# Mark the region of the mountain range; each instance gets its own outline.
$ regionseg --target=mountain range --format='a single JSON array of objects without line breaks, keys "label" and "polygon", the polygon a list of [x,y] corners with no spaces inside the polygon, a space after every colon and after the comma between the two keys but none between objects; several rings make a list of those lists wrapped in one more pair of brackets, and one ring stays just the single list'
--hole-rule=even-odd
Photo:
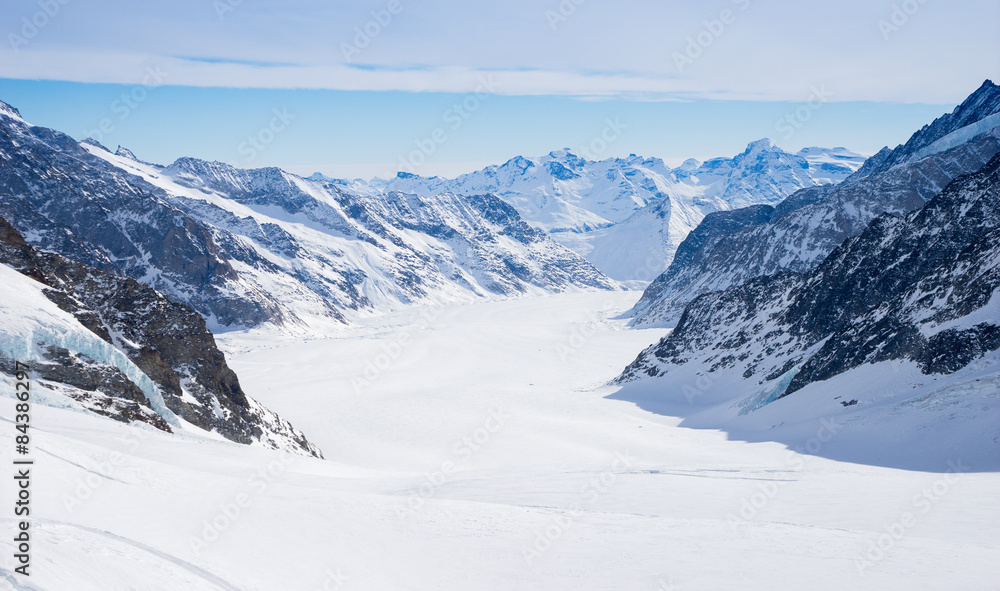
[{"label": "mountain range", "polygon": [[[823,417],[851,425],[853,449],[843,448],[840,459],[858,460],[861,449],[879,439],[859,426],[877,424],[895,434],[895,444],[924,448],[920,433],[932,428],[960,449],[966,439],[993,438],[998,413],[989,401],[1000,385],[1000,308],[1000,131],[993,123],[1000,106],[1000,88],[988,82],[956,110],[919,131],[907,144],[883,153],[880,159],[834,189],[795,194],[776,208],[760,206],[710,216],[687,238],[671,268],[649,287],[636,308],[638,323],[676,323],[676,328],[637,357],[615,381],[630,386],[616,396],[686,417],[684,425],[726,429],[744,439],[779,439],[809,420]],[[947,450],[926,448],[926,455],[944,460]]]},{"label": "mountain range", "polygon": [[581,258],[523,221],[514,209],[495,196],[442,194],[428,197],[393,192],[372,196],[347,192],[330,183],[303,179],[276,168],[241,170],[222,163],[183,158],[166,167],[140,162],[126,149],[114,154],[92,141],[77,142],[60,132],[27,124],[11,106],[0,110],[0,211],[33,245],[100,269],[137,279],[202,313],[215,331],[271,325],[293,332],[318,333],[358,315],[369,315],[410,305],[468,301],[478,298],[557,292],[569,289],[618,289],[618,285]]},{"label": "mountain range", "polygon": [[702,162],[691,158],[673,170],[658,158],[629,157],[590,161],[565,148],[537,158],[518,156],[501,165],[489,167],[451,179],[403,173],[388,181],[336,180],[317,174],[311,178],[330,182],[349,191],[372,195],[395,191],[430,197],[444,193],[496,195],[514,207],[524,220],[585,257],[607,276],[620,281],[649,281],[667,267],[683,237],[709,213],[763,203],[775,204],[800,188],[839,183],[860,168],[866,158],[843,148],[806,148],[794,154],[783,151],[767,138],[750,143],[744,152],[732,158],[715,158]]},{"label": "mountain range", "polygon": [[[848,150],[811,148],[789,155],[768,140],[753,141],[742,154],[669,168],[659,159],[633,156],[593,162],[562,149],[540,158],[519,158],[450,180],[402,173],[388,182],[301,177],[276,168],[244,169],[185,157],[165,166],[144,161],[122,146],[114,153],[92,140],[77,141],[57,131],[28,124],[12,106],[0,102],[0,262],[6,301],[0,368],[9,374],[14,360],[31,360],[51,402],[167,431],[192,428],[237,442],[317,456],[322,454],[299,430],[245,394],[210,332],[247,329],[309,337],[329,335],[355,320],[406,308],[580,290],[620,290],[622,283],[655,277],[633,310],[635,325],[677,327],[639,355],[617,380],[624,398],[669,407],[698,426],[759,422],[785,400],[811,400],[805,415],[840,407],[853,414],[873,407],[882,418],[908,399],[903,391],[945,379],[929,396],[953,401],[955,389],[992,381],[1000,342],[996,305],[998,192],[1000,88],[988,81],[959,107],[920,130],[905,144],[866,159]],[[829,396],[831,384],[857,383],[857,376],[888,363],[904,379],[877,392],[858,386],[858,396]],[[677,410],[678,396],[699,412]]]},{"label": "mountain range", "polygon": [[1000,88],[988,81],[950,114],[946,114],[916,133],[905,145],[881,151],[876,163],[868,163],[839,186],[798,191],[772,208],[762,207],[710,214],[682,243],[671,266],[651,283],[633,310],[636,325],[675,325],[686,305],[700,295],[736,286],[754,278],[783,271],[806,272],[822,262],[828,254],[848,238],[859,235],[873,219],[885,213],[902,214],[920,208],[955,178],[977,171],[1000,150],[1000,129],[991,124],[1000,110]]},{"label": "mountain range", "polygon": [[322,458],[321,451],[293,426],[245,394],[202,317],[187,305],[169,301],[164,295],[138,281],[96,269],[61,256],[33,248],[4,218],[0,218],[0,290],[4,306],[0,310],[0,369],[13,376],[16,362],[27,363],[36,382],[32,398],[56,406],[71,406],[127,423],[141,423],[168,432],[190,428],[244,444],[251,444]]}]

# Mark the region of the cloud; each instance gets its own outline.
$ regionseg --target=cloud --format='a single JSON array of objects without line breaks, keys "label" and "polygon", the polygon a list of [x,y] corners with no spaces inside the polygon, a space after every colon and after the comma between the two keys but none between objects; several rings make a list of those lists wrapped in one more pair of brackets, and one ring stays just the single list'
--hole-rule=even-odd
[{"label": "cloud", "polygon": [[997,2],[908,0],[916,8],[905,12],[894,2],[859,0],[825,3],[731,0],[693,4],[644,0],[614,3],[591,0],[512,0],[502,5],[441,0],[433,3],[392,0],[331,4],[303,0],[243,2],[235,0],[181,0],[168,7],[108,0],[95,6],[66,1],[64,8],[24,43],[10,41],[39,10],[37,3],[19,2],[0,19],[10,42],[0,52],[0,77],[128,84],[142,83],[146,67],[158,66],[168,73],[167,85],[473,93],[492,77],[502,94],[575,96],[582,99],[803,101],[815,86],[825,85],[836,101],[957,103],[986,77],[1000,76],[1000,37],[994,28],[1000,12]]}]

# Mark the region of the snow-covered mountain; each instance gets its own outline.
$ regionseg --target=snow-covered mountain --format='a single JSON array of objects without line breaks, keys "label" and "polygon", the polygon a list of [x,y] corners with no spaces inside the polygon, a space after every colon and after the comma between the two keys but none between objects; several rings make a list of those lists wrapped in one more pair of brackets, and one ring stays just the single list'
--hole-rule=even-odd
[{"label": "snow-covered mountain", "polygon": [[767,139],[751,142],[744,152],[732,158],[715,158],[702,163],[693,159],[672,170],[659,158],[628,157],[589,161],[565,149],[537,158],[515,157],[502,165],[490,167],[452,179],[400,173],[391,181],[328,180],[344,190],[373,194],[385,191],[399,191],[428,197],[444,193],[469,194],[493,193],[512,205],[527,222],[550,233],[552,237],[581,254],[604,273],[617,280],[650,280],[667,267],[683,237],[708,213],[763,203],[773,204],[803,187],[838,183],[858,169],[866,158],[845,149],[807,148],[794,155],[783,151]]},{"label": "snow-covered mountain", "polygon": [[853,175],[849,182],[856,182],[862,179],[888,170],[897,165],[917,161],[930,155],[945,152],[967,142],[975,137],[986,133],[1000,125],[1000,92],[997,85],[990,80],[986,80],[981,87],[974,92],[958,107],[952,112],[937,119],[912,135],[906,143],[893,149],[886,147],[867,161],[857,174]]},{"label": "snow-covered mountain", "polygon": [[[675,331],[641,353],[619,378],[620,383],[655,378],[662,400],[701,406],[703,425],[756,420],[743,418],[785,399],[804,398],[809,401],[795,407],[811,416],[822,416],[838,406],[851,407],[869,420],[876,416],[890,424],[907,408],[947,404],[974,423],[982,402],[970,395],[981,390],[995,394],[995,379],[1000,366],[1000,279],[1000,154],[977,172],[957,179],[922,208],[903,217],[890,214],[879,215],[861,234],[834,250],[819,266],[804,274],[789,272],[759,277],[744,284],[697,298],[687,307]],[[900,435],[909,438],[920,437],[918,428]]]},{"label": "snow-covered mountain", "polygon": [[[709,216],[678,250],[681,255],[648,288],[634,310],[637,325],[675,325],[687,304],[702,294],[741,284],[755,277],[786,271],[803,272],[812,269],[847,238],[859,235],[872,220],[884,213],[902,214],[919,208],[955,178],[977,171],[1000,150],[1000,127],[991,127],[995,113],[989,110],[1000,110],[1000,88],[988,82],[952,113],[943,116],[919,132],[906,145],[880,155],[882,162],[900,162],[887,168],[868,165],[842,184],[827,190],[802,190],[770,210],[754,210],[750,212],[723,212]],[[966,140],[956,145],[954,138]],[[942,150],[936,153],[927,146]]]},{"label": "snow-covered mountain", "polygon": [[617,285],[580,257],[525,223],[511,207],[497,197],[444,194],[427,197],[391,192],[362,195],[347,192],[330,183],[304,179],[278,169],[243,170],[184,157],[166,168],[141,162],[125,148],[113,154],[94,142],[77,142],[59,132],[26,124],[11,106],[0,111],[0,212],[34,245],[95,267],[133,277],[200,311],[213,327],[250,327],[269,322],[293,330],[321,331],[354,315],[376,313],[404,306],[579,289],[617,289]]},{"label": "snow-covered mountain", "polygon": [[77,408],[128,423],[143,423],[167,432],[185,429],[234,441],[322,458],[321,452],[286,421],[245,394],[201,316],[186,305],[175,303],[142,283],[105,272],[32,247],[7,221],[0,217],[0,370],[13,376],[16,362],[27,363],[37,383],[34,389],[35,400],[52,406]]}]

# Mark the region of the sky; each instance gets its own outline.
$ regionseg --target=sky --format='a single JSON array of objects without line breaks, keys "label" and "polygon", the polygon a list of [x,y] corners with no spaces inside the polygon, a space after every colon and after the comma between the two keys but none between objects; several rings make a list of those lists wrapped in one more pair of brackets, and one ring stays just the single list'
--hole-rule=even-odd
[{"label": "sky", "polygon": [[391,0],[332,2],[297,0],[181,0],[139,3],[120,0],[8,0],[0,17],[0,99],[17,107],[29,122],[59,129],[78,139],[91,135],[112,149],[122,144],[149,162],[168,163],[183,155],[249,167],[278,166],[303,175],[318,171],[340,177],[390,176],[398,170],[452,176],[520,155],[535,156],[566,147],[585,157],[658,156],[675,166],[685,159],[736,155],[751,141],[768,136],[789,152],[808,146],[844,147],[867,154],[904,141],[918,128],[951,109],[989,78],[1000,81],[1000,4],[994,0],[840,0],[834,3],[779,0],[619,0],[513,0],[477,3],[454,0]]}]

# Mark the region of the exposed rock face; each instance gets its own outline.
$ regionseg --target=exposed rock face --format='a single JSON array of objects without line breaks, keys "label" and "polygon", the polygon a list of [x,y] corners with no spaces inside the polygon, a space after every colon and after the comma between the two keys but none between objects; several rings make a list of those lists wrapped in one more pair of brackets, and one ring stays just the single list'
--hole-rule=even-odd
[{"label": "exposed rock face", "polygon": [[320,332],[347,320],[347,313],[369,314],[415,304],[581,288],[612,289],[619,287],[576,254],[539,233],[525,234],[526,225],[510,207],[496,199],[447,195],[422,198],[396,193],[358,195],[321,181],[309,181],[275,168],[246,170],[184,157],[167,168],[143,162],[124,147],[113,153],[92,140],[78,143],[62,133],[26,124],[13,109],[0,109],[0,215],[4,216],[35,246],[109,272],[134,278],[199,311],[214,328],[247,328],[267,323],[298,332]]},{"label": "exposed rock face", "polygon": [[[940,117],[914,134],[906,143],[891,150],[887,147],[871,158],[853,175],[844,182],[850,184],[888,170],[897,165],[921,159],[932,146],[952,134],[982,121],[987,121],[986,127],[976,130],[981,133],[1000,124],[1000,118],[990,119],[1000,113],[1000,86],[995,85],[992,81],[986,80],[983,85],[971,95],[951,113]],[[966,137],[957,143],[970,139]]]},{"label": "exposed rock face", "polygon": [[[30,368],[35,377],[53,384],[66,385],[65,394],[91,412],[125,423],[143,423],[167,432],[172,432],[170,425],[151,408],[143,391],[117,368],[94,360],[54,345],[43,348],[44,363],[33,363]],[[15,375],[15,363],[0,353],[0,372],[10,375]]]},{"label": "exposed rock face", "polygon": [[493,166],[449,180],[402,173],[389,182],[331,181],[338,185],[363,194],[397,191],[433,196],[445,193],[468,194],[494,194],[512,205],[527,222],[550,233],[554,239],[579,253],[609,277],[622,281],[648,281],[668,267],[679,244],[706,214],[759,204],[773,205],[801,188],[839,183],[862,165],[865,157],[845,149],[807,148],[796,154],[786,153],[767,139],[751,142],[744,151],[732,158],[714,158],[703,163],[692,159],[672,170],[660,159],[635,156],[589,161],[564,148],[539,158],[516,157],[501,166]]},{"label": "exposed rock face", "polygon": [[762,404],[794,393],[812,382],[825,380],[868,363],[892,360],[915,361],[925,374],[955,372],[986,353],[1000,348],[1000,313],[996,310],[1000,288],[1000,158],[999,154],[978,172],[959,178],[922,208],[903,217],[884,213],[861,233],[833,251],[819,266],[804,274],[789,272],[755,278],[745,284],[696,298],[686,309],[675,331],[642,353],[617,380],[624,382],[648,376],[663,376],[688,363],[700,364],[708,371],[737,375],[768,392]]},{"label": "exposed rock face", "polygon": [[[288,423],[246,396],[201,316],[188,306],[171,301],[155,290],[133,279],[120,277],[33,247],[5,220],[0,217],[0,262],[46,285],[45,296],[63,310],[70,313],[86,328],[122,352],[156,384],[168,409],[186,421],[239,443],[254,444],[321,457],[320,451]],[[169,431],[167,423],[152,410],[143,391],[116,368],[96,363],[64,348],[48,346],[46,357],[53,363],[33,367],[40,378],[90,392],[86,407],[124,422],[141,421]]]},{"label": "exposed rock face", "polygon": [[[451,282],[478,295],[519,295],[533,290],[560,291],[570,288],[614,289],[618,286],[578,255],[548,239],[547,235],[528,226],[512,206],[492,195],[459,195],[448,193],[425,196],[401,192],[353,193],[330,181],[301,179],[276,168],[243,170],[220,163],[182,158],[161,172],[179,185],[215,193],[260,213],[279,212],[305,220],[333,236],[359,242],[371,255],[363,262],[340,256],[327,245],[256,218],[269,239],[268,248],[289,250],[334,272],[313,272],[303,265],[296,271],[303,282],[334,300],[340,308],[355,310],[377,305],[359,287],[358,283],[385,281],[364,270],[372,261],[382,259],[379,269],[394,285],[377,287],[380,292],[393,291],[401,302],[415,302],[443,291],[452,291]],[[172,202],[204,220],[238,235],[244,234],[231,215],[191,199],[176,199]],[[349,279],[332,284],[328,278],[339,274]],[[420,244],[430,238],[429,246]]]},{"label": "exposed rock face", "polygon": [[240,287],[239,275],[215,239],[214,230],[167,203],[164,192],[94,156],[68,136],[0,113],[0,213],[19,229],[34,246],[54,252],[96,268],[142,280],[176,300],[188,303],[204,315],[225,326],[253,325],[284,320],[280,305],[268,294]]},{"label": "exposed rock face", "polygon": [[[652,305],[665,300],[665,292],[674,288],[678,274],[697,264],[697,257],[702,253],[710,252],[716,244],[744,228],[765,224],[773,218],[776,209],[768,205],[758,205],[730,211],[717,212],[708,214],[698,226],[690,232],[678,248],[670,267],[653,281],[646,289],[640,301],[636,304],[636,308],[647,309]],[[809,191],[813,193],[826,193],[827,187],[818,187]]]},{"label": "exposed rock face", "polygon": [[[898,156],[883,155],[882,160],[900,163],[892,167],[871,166],[826,192],[814,189],[799,191],[777,206],[769,221],[758,223],[761,217],[751,212],[739,216],[745,223],[727,223],[722,230],[714,231],[712,225],[720,225],[719,218],[709,221],[709,226],[693,233],[692,243],[681,247],[694,253],[677,260],[651,285],[633,310],[636,325],[672,325],[677,322],[686,305],[700,295],[742,284],[756,277],[789,271],[804,272],[813,268],[846,239],[860,234],[872,220],[883,213],[902,214],[919,208],[957,177],[977,171],[1000,150],[1000,126],[983,132],[973,118],[1000,108],[1000,88],[991,85],[981,89],[955,112],[961,115],[945,116],[915,135]],[[955,147],[914,160],[910,157],[930,145],[951,145],[936,143],[956,125],[969,124],[950,136],[964,141]]]}]

